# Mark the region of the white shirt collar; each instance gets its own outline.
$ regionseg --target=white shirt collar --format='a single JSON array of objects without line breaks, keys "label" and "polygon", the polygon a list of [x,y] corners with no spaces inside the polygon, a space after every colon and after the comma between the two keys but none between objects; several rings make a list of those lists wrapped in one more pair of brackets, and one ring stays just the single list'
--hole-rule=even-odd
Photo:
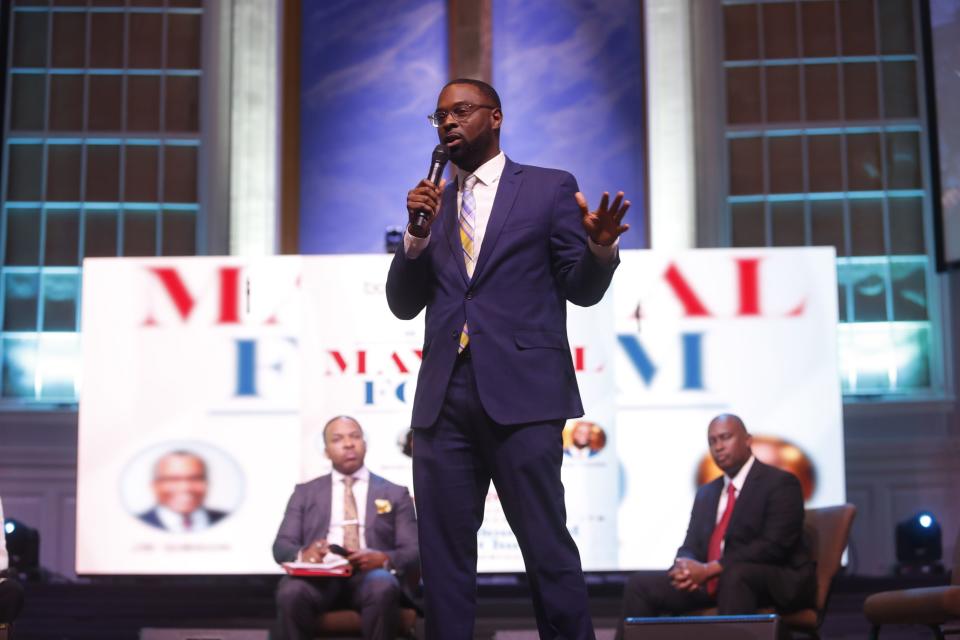
[{"label": "white shirt collar", "polygon": [[[162,505],[158,504],[156,508],[157,516],[164,528],[169,531],[183,532],[188,530],[184,523],[184,514],[174,511]],[[191,521],[190,531],[201,530],[209,527],[210,523],[209,515],[204,507],[200,507],[189,514]]]},{"label": "white shirt collar", "polygon": [[[476,169],[472,174],[476,176],[479,182],[486,186],[496,183],[499,179],[505,166],[506,158],[504,152],[500,151],[499,153]],[[466,178],[471,174],[457,167],[458,189],[462,190]]]},{"label": "white shirt collar", "polygon": [[724,491],[727,491],[731,482],[733,484],[736,490],[736,494],[739,496],[745,481],[754,463],[755,458],[752,454],[732,479],[724,475]]},{"label": "white shirt collar", "polygon": [[[354,479],[355,482],[369,482],[369,470],[364,466],[363,466],[351,475]],[[332,480],[334,484],[341,484],[346,476],[347,475],[340,472],[334,468],[332,471]]]}]

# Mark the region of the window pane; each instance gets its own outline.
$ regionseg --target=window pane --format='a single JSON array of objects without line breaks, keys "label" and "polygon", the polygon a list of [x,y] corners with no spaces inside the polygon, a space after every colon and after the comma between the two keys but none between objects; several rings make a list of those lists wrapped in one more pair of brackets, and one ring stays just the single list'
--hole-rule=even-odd
[{"label": "window pane", "polygon": [[117,235],[118,231],[118,211],[87,211],[85,217],[84,257],[112,257],[118,255]]},{"label": "window pane", "polygon": [[898,389],[910,389],[925,388],[931,386],[930,369],[930,329],[926,326],[914,326],[893,327],[894,345],[893,352],[903,354],[898,363],[896,385]]},{"label": "window pane", "polygon": [[746,67],[744,68],[731,68],[726,70],[727,86],[727,119],[730,124],[756,123],[761,122],[760,77],[760,69],[756,67]]},{"label": "window pane", "polygon": [[731,205],[731,209],[733,225],[732,243],[733,247],[761,247],[766,246],[766,240],[763,203],[743,203]]},{"label": "window pane", "polygon": [[201,16],[184,14],[168,14],[168,27],[167,68],[186,69],[199,69],[201,65],[200,60],[201,26]]},{"label": "window pane", "polygon": [[94,131],[103,131],[120,132],[122,128],[122,104],[123,78],[119,76],[91,76],[88,115],[89,128]]},{"label": "window pane", "polygon": [[50,107],[50,129],[56,131],[80,131],[83,127],[83,98],[84,94],[83,81],[83,76],[77,75],[53,75],[50,79],[51,102]]},{"label": "window pane", "polygon": [[832,0],[825,1],[810,1],[800,3],[803,28],[803,56],[808,57],[825,57],[837,55],[835,6]]},{"label": "window pane", "polygon": [[199,93],[200,83],[198,77],[185,77],[171,76],[166,79],[165,116],[165,130],[171,132],[180,132],[193,133],[199,131]]},{"label": "window pane", "polygon": [[161,35],[162,27],[162,16],[158,14],[143,14],[135,13],[129,15],[128,50],[129,67],[134,68],[148,68],[157,69],[162,68],[162,39]]},{"label": "window pane", "polygon": [[39,275],[35,273],[6,273],[5,279],[3,331],[37,331],[38,313]]},{"label": "window pane", "polygon": [[37,371],[39,382],[39,398],[51,401],[75,401],[77,393],[76,382],[79,375],[80,351],[79,334],[49,334],[40,336],[38,352]]},{"label": "window pane", "polygon": [[146,131],[157,132],[160,128],[160,78],[147,76],[131,76],[126,79],[128,84],[127,107],[127,129],[131,131]]},{"label": "window pane", "polygon": [[35,209],[28,210],[8,210],[7,215],[5,258],[5,264],[13,266],[34,266],[39,265],[40,211]]},{"label": "window pane", "polygon": [[863,190],[882,190],[881,171],[880,146],[879,135],[874,133],[852,134],[846,137],[847,147],[847,153],[848,189],[852,191]]},{"label": "window pane", "polygon": [[839,84],[838,64],[815,64],[804,66],[806,93],[806,116],[808,120],[817,121],[834,121],[840,119]]},{"label": "window pane", "polygon": [[811,192],[838,192],[843,190],[842,159],[842,135],[817,135],[807,137],[808,151],[809,187]]},{"label": "window pane", "polygon": [[76,317],[79,300],[80,278],[79,274],[44,274],[44,308],[43,331],[75,331],[77,327]]},{"label": "window pane", "polygon": [[90,145],[86,147],[87,157],[86,186],[85,200],[91,202],[115,202],[119,200],[119,187],[120,147],[115,145]]},{"label": "window pane", "polygon": [[158,200],[158,147],[145,145],[131,145],[126,147],[125,190],[125,200],[133,202],[154,202]]},{"label": "window pane", "polygon": [[75,211],[48,211],[46,219],[46,230],[44,264],[50,266],[76,266],[79,262],[79,213]]},{"label": "window pane", "polygon": [[881,54],[910,54],[915,52],[914,38],[913,7],[911,0],[880,0],[878,4],[880,23]]},{"label": "window pane", "polygon": [[125,211],[123,225],[123,256],[156,256],[156,214],[152,212]]},{"label": "window pane", "polygon": [[865,119],[875,119],[880,116],[879,105],[876,63],[868,63],[843,64],[845,117],[850,120]]},{"label": "window pane", "polygon": [[14,12],[13,17],[14,27],[13,50],[13,67],[47,67],[47,24],[48,14],[44,12]]},{"label": "window pane", "polygon": [[12,78],[11,113],[10,128],[15,131],[37,131],[45,128],[44,119],[45,97],[45,76],[38,74],[14,74]]},{"label": "window pane", "polygon": [[798,56],[797,35],[797,9],[794,3],[771,3],[762,5],[765,58],[794,58]]},{"label": "window pane", "polygon": [[810,202],[811,210],[811,230],[812,236],[811,243],[815,246],[834,246],[838,257],[846,256],[846,236],[843,217],[843,200],[815,200]]},{"label": "window pane", "polygon": [[163,211],[162,218],[162,255],[169,256],[177,256],[194,255],[196,251],[196,216],[193,212],[171,211]]},{"label": "window pane", "polygon": [[886,141],[888,184],[888,189],[922,189],[919,134],[914,132],[895,132],[886,134]]},{"label": "window pane", "polygon": [[772,230],[772,246],[802,246],[806,244],[806,237],[804,211],[804,202],[776,202],[771,204]]},{"label": "window pane", "polygon": [[919,110],[916,80],[916,63],[912,61],[904,62],[882,62],[882,68],[884,83],[884,101],[885,117],[890,118],[917,118]]},{"label": "window pane", "polygon": [[754,5],[729,5],[723,7],[724,21],[725,60],[749,60],[759,58],[758,30],[757,10]]},{"label": "window pane", "polygon": [[928,307],[926,285],[926,265],[925,261],[903,263],[898,261],[891,265],[891,272],[893,296],[893,306],[894,320],[903,321],[928,320]]},{"label": "window pane", "polygon": [[892,198],[888,200],[890,223],[891,253],[901,255],[925,255],[925,247],[923,221],[923,198]]},{"label": "window pane", "polygon": [[69,13],[57,12],[53,14],[53,28],[52,67],[83,68],[85,64],[86,26],[86,15],[82,13]]},{"label": "window pane", "polygon": [[12,398],[32,398],[35,394],[35,375],[37,343],[35,338],[14,338],[6,337],[3,341],[3,357],[2,396]]},{"label": "window pane", "polygon": [[874,19],[873,0],[844,0],[839,3],[841,19],[841,31],[842,51],[843,55],[872,55],[876,53],[876,48],[874,28]]},{"label": "window pane", "polygon": [[19,201],[37,201],[41,199],[41,185],[43,154],[43,145],[20,145],[9,146],[8,185],[8,200]]},{"label": "window pane", "polygon": [[767,121],[772,122],[793,122],[801,120],[800,105],[801,104],[799,86],[799,67],[794,65],[787,66],[775,66],[766,68],[766,85],[765,92],[767,100]]},{"label": "window pane", "polygon": [[163,197],[165,202],[188,203],[197,202],[197,154],[198,148],[193,146],[179,146],[167,145],[164,149],[164,186]]},{"label": "window pane", "polygon": [[803,191],[803,178],[802,139],[797,136],[778,136],[768,138],[770,173],[770,193],[798,193]]},{"label": "window pane", "polygon": [[47,199],[53,201],[80,201],[81,149],[80,145],[49,145],[48,150]]},{"label": "window pane", "polygon": [[850,201],[850,222],[852,237],[852,256],[881,256],[886,254],[884,239],[882,201],[878,199],[856,199]]},{"label": "window pane", "polygon": [[763,165],[762,138],[757,137],[749,138],[736,138],[728,140],[729,146],[730,194],[735,195],[759,194],[764,192],[763,181]]},{"label": "window pane", "polygon": [[117,36],[123,33],[124,26],[123,13],[92,13],[91,18],[91,67],[100,68],[121,68],[123,64],[123,39]]},{"label": "window pane", "polygon": [[854,322],[883,322],[888,320],[887,309],[887,297],[886,264],[880,260],[875,263],[850,265],[846,275],[851,279],[854,304]]}]

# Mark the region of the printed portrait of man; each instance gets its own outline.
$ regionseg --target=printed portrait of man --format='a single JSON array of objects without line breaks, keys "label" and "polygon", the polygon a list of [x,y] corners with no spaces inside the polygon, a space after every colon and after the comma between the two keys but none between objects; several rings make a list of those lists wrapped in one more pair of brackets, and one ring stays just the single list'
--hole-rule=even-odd
[{"label": "printed portrait of man", "polygon": [[153,527],[176,533],[191,533],[209,528],[227,516],[226,512],[208,508],[204,504],[207,497],[209,484],[207,463],[199,454],[186,450],[176,450],[164,454],[154,463],[151,486],[155,501],[155,505],[147,511],[137,516],[141,521]]}]

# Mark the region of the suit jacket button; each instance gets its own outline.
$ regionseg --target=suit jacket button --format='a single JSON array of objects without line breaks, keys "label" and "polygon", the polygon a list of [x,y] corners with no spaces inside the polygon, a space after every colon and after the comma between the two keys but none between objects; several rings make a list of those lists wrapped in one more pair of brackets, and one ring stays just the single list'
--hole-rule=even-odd
[{"label": "suit jacket button", "polygon": [[460,334],[460,330],[455,330],[452,332],[452,336],[454,339],[458,339]]},{"label": "suit jacket button", "polygon": [[468,291],[465,296],[467,300],[471,300],[473,298],[473,294],[472,291]]}]

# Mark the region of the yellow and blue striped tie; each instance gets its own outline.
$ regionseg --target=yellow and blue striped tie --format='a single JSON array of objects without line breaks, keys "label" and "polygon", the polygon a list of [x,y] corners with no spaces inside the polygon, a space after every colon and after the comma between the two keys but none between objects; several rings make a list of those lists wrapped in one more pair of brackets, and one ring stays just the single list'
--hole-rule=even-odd
[{"label": "yellow and blue striped tie", "polygon": [[[467,275],[471,278],[474,271],[476,255],[475,250],[476,224],[476,202],[472,190],[478,179],[475,175],[469,175],[464,182],[461,198],[461,209],[459,217],[459,231]],[[458,352],[463,352],[469,343],[469,332],[466,320],[460,335]]]}]

